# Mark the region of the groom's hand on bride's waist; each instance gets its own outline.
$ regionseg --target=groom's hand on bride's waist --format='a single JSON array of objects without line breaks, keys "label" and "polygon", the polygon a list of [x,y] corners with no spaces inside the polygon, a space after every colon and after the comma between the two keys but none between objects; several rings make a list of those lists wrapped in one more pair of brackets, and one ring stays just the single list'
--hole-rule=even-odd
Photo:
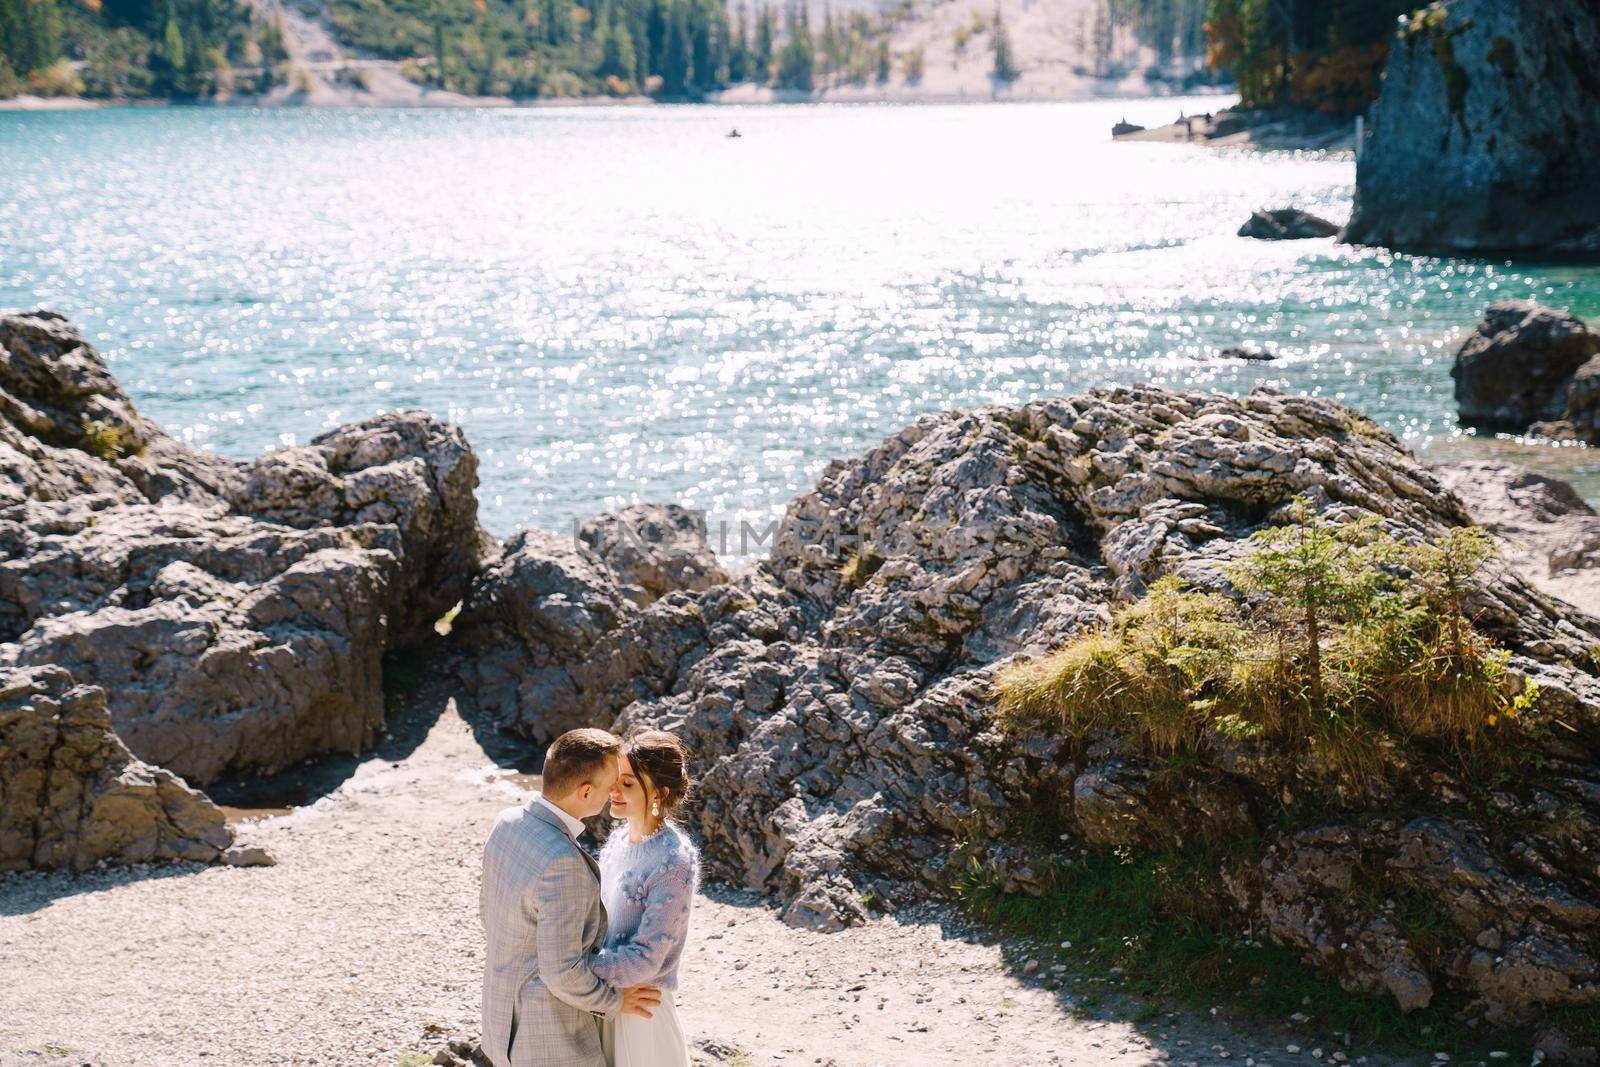
[{"label": "groom's hand on bride's waist", "polygon": [[622,1005],[620,1010],[622,1014],[634,1014],[647,1019],[652,1017],[652,1010],[661,1003],[661,994],[659,986],[640,984],[622,990]]}]

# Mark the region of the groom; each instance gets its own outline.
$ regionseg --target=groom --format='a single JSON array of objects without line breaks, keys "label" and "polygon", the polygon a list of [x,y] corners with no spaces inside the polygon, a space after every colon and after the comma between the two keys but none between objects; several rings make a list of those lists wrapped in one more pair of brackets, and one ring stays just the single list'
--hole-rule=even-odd
[{"label": "groom", "polygon": [[575,840],[585,827],[580,820],[600,813],[618,776],[619,739],[599,729],[579,729],[560,735],[548,750],[542,773],[543,792],[526,806],[506,810],[497,817],[485,847],[479,912],[487,935],[487,963],[482,1002],[483,1050],[495,1067],[603,1067],[600,1020],[626,1012],[649,1018],[661,995],[655,986],[639,985],[621,991],[600,981],[590,969],[594,954],[605,942],[607,918],[601,900],[598,866]]}]

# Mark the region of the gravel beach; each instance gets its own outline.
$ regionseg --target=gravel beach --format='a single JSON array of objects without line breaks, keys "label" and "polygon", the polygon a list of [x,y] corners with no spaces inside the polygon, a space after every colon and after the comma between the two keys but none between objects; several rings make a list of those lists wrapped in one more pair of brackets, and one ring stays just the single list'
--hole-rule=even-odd
[{"label": "gravel beach", "polygon": [[[0,984],[0,1064],[104,1064],[110,1067],[211,1064],[424,1064],[449,1040],[476,1037],[483,942],[477,912],[479,849],[495,812],[526,800],[537,781],[496,765],[457,713],[452,692],[430,672],[391,736],[338,787],[304,808],[240,822],[241,843],[266,847],[278,861],[271,868],[117,868],[81,875],[29,874],[0,879],[0,954],[9,980]],[[1007,1064],[1219,1062],[1282,1053],[1284,1035],[1242,1033],[1214,1020],[1169,1014],[1137,1025],[1103,1007],[1099,1018],[1075,1013],[1061,994],[1014,973],[996,943],[964,934],[960,923],[938,912],[884,919],[832,935],[785,927],[754,895],[708,885],[698,899],[679,1001],[699,1062],[748,1065]]]}]

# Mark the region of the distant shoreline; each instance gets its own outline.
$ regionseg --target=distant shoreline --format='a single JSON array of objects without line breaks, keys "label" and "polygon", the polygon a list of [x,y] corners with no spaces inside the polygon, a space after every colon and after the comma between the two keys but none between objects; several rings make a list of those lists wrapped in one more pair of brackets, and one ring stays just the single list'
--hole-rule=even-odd
[{"label": "distant shoreline", "polygon": [[1113,132],[1113,140],[1202,145],[1210,147],[1236,147],[1269,150],[1316,150],[1353,156],[1355,147],[1354,119],[1312,111],[1276,112],[1224,109],[1214,113],[1192,115],[1168,125]]},{"label": "distant shoreline", "polygon": [[181,100],[163,98],[94,99],[90,98],[21,96],[0,100],[0,112],[68,111],[116,107],[148,107],[189,106],[222,109],[244,107],[323,110],[390,110],[399,109],[601,107],[634,107],[689,104],[734,107],[818,103],[967,104],[1006,103],[1064,103],[1231,95],[1230,87],[1135,91],[1049,95],[1032,95],[1011,93],[983,96],[961,93],[914,93],[901,90],[824,91],[820,93],[741,87],[711,94],[699,100],[664,100],[642,95],[622,97],[603,96],[514,98],[467,96],[453,93],[438,101],[388,98],[375,93],[365,100],[360,94],[333,100],[300,100],[259,96]]},{"label": "distant shoreline", "polygon": [[[50,111],[91,109],[125,102],[96,100],[73,97],[42,97],[22,95],[12,98],[0,99],[0,111]],[[136,101],[126,101],[131,105]]]}]

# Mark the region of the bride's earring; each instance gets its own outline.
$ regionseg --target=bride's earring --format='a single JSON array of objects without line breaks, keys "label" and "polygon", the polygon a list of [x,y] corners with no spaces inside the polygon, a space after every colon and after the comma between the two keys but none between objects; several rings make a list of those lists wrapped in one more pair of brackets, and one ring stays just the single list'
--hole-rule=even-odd
[{"label": "bride's earring", "polygon": [[658,801],[652,801],[650,812],[652,817],[659,817],[661,813]]}]

